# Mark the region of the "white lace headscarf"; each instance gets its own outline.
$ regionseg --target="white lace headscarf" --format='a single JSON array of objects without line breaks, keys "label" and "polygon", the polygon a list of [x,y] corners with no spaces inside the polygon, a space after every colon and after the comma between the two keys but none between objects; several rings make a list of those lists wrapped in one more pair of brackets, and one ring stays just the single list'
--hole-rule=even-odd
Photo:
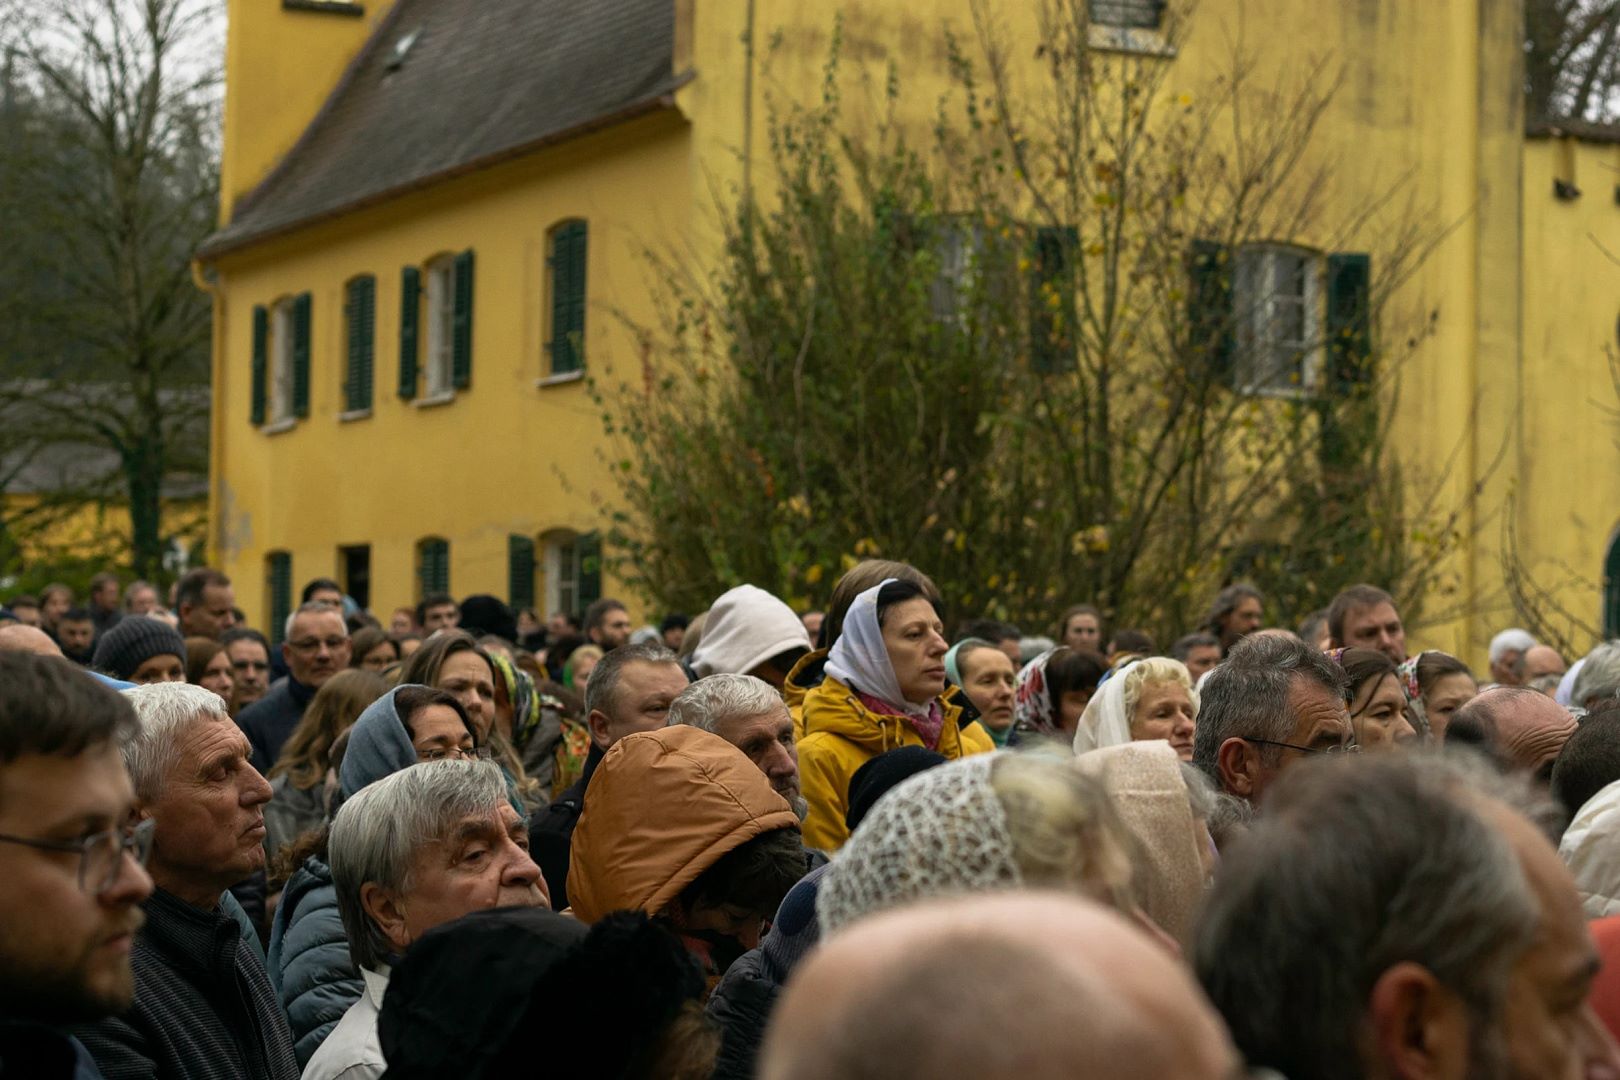
[{"label": "white lace headscarf", "polygon": [[878,595],[883,587],[898,579],[890,578],[858,595],[848,610],[839,636],[831,648],[825,668],[826,673],[845,685],[877,698],[909,716],[923,718],[929,715],[932,703],[914,704],[905,698],[887,651],[877,614]]},{"label": "white lace headscarf", "polygon": [[1018,887],[1023,877],[1013,858],[1013,848],[1004,810],[991,785],[991,770],[1004,754],[988,752],[941,765],[910,778],[883,795],[830,865],[817,894],[817,911],[823,936],[867,914],[922,898]]}]

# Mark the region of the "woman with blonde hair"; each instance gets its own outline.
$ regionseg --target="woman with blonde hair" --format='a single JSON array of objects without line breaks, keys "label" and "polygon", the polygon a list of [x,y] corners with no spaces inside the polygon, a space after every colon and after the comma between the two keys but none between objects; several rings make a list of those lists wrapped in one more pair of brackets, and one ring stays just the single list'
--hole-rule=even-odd
[{"label": "woman with blonde hair", "polygon": [[272,858],[285,845],[328,820],[331,800],[337,789],[337,775],[331,756],[334,743],[350,728],[365,709],[389,690],[389,683],[375,672],[357,668],[336,672],[317,691],[296,728],[289,737],[275,766],[270,771],[272,798],[264,809],[266,831],[265,848]]},{"label": "woman with blonde hair", "polygon": [[1132,662],[1105,681],[1087,706],[1075,731],[1073,747],[1076,754],[1139,740],[1166,740],[1182,761],[1191,761],[1199,698],[1185,664],[1165,657],[1150,657]]}]

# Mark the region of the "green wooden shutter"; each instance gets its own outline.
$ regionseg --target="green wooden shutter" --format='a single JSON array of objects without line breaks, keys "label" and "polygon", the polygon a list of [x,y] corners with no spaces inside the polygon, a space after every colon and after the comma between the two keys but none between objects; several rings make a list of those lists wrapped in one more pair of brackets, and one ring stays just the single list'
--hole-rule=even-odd
[{"label": "green wooden shutter", "polygon": [[587,255],[587,227],[585,221],[572,221],[556,227],[553,234],[552,256],[550,260],[552,297],[552,337],[549,343],[552,375],[581,370],[583,364],[583,344]]},{"label": "green wooden shutter", "polygon": [[293,313],[293,412],[296,417],[305,418],[309,415],[310,401],[311,320],[312,298],[311,293],[305,292],[295,297]]},{"label": "green wooden shutter", "polygon": [[416,396],[418,377],[418,351],[420,295],[421,291],[420,270],[412,265],[403,268],[401,281],[399,395],[403,399],[410,400]]},{"label": "green wooden shutter", "polygon": [[1215,241],[1195,240],[1191,247],[1189,262],[1191,285],[1189,292],[1189,320],[1191,353],[1193,358],[1202,360],[1215,380],[1230,386],[1235,374],[1231,251],[1227,246]]},{"label": "green wooden shutter", "polygon": [[[1032,255],[1032,276],[1030,282],[1030,358],[1033,369],[1042,373],[1053,373],[1071,369],[1074,364],[1072,337],[1074,313],[1070,276],[1071,254],[1078,246],[1078,230],[1072,227],[1041,227],[1036,230]],[[1055,288],[1058,298],[1056,311],[1051,307],[1050,294]]]},{"label": "green wooden shutter", "polygon": [[534,603],[535,579],[535,541],[528,536],[513,534],[508,536],[508,585],[509,603],[515,608],[531,607]]},{"label": "green wooden shutter", "polygon": [[375,329],[375,278],[369,275],[352,280],[347,287],[345,310],[348,333],[347,347],[348,353],[345,387],[345,409],[351,412],[371,409],[373,401],[373,368]]},{"label": "green wooden shutter", "polygon": [[251,403],[251,423],[257,427],[265,422],[267,396],[268,336],[269,313],[265,305],[255,305],[253,309],[252,324]]},{"label": "green wooden shutter", "polygon": [[1326,342],[1328,351],[1330,387],[1336,391],[1345,392],[1370,381],[1371,327],[1370,294],[1370,256],[1358,253],[1331,254],[1327,260]]},{"label": "green wooden shutter", "polygon": [[452,382],[456,389],[467,389],[470,385],[471,373],[474,283],[474,254],[471,249],[457,255],[454,261],[452,363]]},{"label": "green wooden shutter", "polygon": [[1609,638],[1620,637],[1620,537],[1610,545],[1605,561],[1604,574],[1604,600],[1603,611],[1605,636]]},{"label": "green wooden shutter", "polygon": [[425,597],[434,593],[449,593],[449,543],[444,539],[430,538],[418,543],[418,572],[420,597]]},{"label": "green wooden shutter", "polygon": [[602,549],[600,533],[593,531],[578,538],[576,545],[578,568],[578,580],[576,602],[578,610],[583,611],[602,597]]},{"label": "green wooden shutter", "polygon": [[279,644],[284,640],[285,624],[291,610],[292,569],[290,553],[275,552],[267,555],[267,587],[269,595],[269,610],[270,618],[269,637],[273,644]]}]

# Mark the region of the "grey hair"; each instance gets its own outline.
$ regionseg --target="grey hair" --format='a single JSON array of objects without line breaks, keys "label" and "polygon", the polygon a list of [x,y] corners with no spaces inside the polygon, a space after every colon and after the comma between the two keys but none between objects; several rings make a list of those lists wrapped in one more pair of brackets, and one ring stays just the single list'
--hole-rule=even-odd
[{"label": "grey hair", "polygon": [[[1345,1080],[1363,1075],[1360,1045],[1369,994],[1383,972],[1404,961],[1419,964],[1465,1002],[1477,1054],[1487,1052],[1499,1022],[1514,965],[1537,935],[1541,909],[1511,842],[1481,814],[1488,801],[1503,802],[1503,778],[1463,755],[1418,754],[1350,762],[1304,761],[1284,776],[1248,835],[1232,845],[1205,905],[1191,957],[1197,974],[1248,1062],[1298,1077]],[[1313,1008],[1300,1011],[1298,990],[1310,986]]]},{"label": "grey hair", "polygon": [[178,682],[161,682],[133,687],[121,693],[133,708],[139,721],[140,732],[122,746],[123,758],[137,797],[142,802],[151,802],[161,795],[168,774],[178,759],[178,739],[181,732],[195,722],[204,719],[231,722],[226,706],[220,696],[200,686]]},{"label": "grey hair", "polygon": [[1586,658],[1572,686],[1570,702],[1574,706],[1589,707],[1589,702],[1595,699],[1607,699],[1620,696],[1620,641],[1611,640],[1597,646]]},{"label": "grey hair", "polygon": [[506,785],[499,766],[487,761],[441,761],[416,764],[370,784],[346,800],[333,819],[328,836],[328,857],[336,898],[352,959],[357,966],[376,970],[389,963],[395,947],[367,914],[360,898],[363,886],[371,882],[396,895],[409,892],[414,859],[424,846],[446,839],[456,824],[469,816],[494,812],[507,803]]},{"label": "grey hair", "polygon": [[[1202,688],[1194,745],[1194,762],[1219,784],[1217,757],[1221,745],[1230,738],[1245,738],[1288,742],[1296,721],[1288,699],[1296,679],[1303,679],[1342,697],[1346,678],[1337,664],[1291,635],[1261,634],[1249,636],[1233,646],[1225,661],[1210,672]],[[1262,758],[1273,761],[1277,747],[1261,746]]]},{"label": "grey hair", "polygon": [[718,726],[728,721],[786,712],[787,707],[780,694],[767,683],[753,676],[732,674],[715,674],[692,683],[670,702],[667,726],[687,725],[718,735]]},{"label": "grey hair", "polygon": [[591,672],[587,685],[584,704],[586,715],[598,711],[611,716],[616,704],[614,700],[623,669],[630,664],[635,662],[678,664],[679,660],[671,650],[659,643],[626,644],[606,652]]},{"label": "grey hair", "polygon": [[[342,621],[343,612],[341,605],[335,604],[328,601],[310,601],[301,604],[288,616],[284,624],[284,640],[291,640],[295,620],[302,615],[316,613],[336,613]],[[349,633],[345,619],[344,636],[347,637]]]},{"label": "grey hair", "polygon": [[1521,653],[1536,646],[1538,642],[1529,632],[1521,628],[1510,628],[1495,635],[1489,644],[1488,659],[1491,664],[1497,664],[1508,651]]}]

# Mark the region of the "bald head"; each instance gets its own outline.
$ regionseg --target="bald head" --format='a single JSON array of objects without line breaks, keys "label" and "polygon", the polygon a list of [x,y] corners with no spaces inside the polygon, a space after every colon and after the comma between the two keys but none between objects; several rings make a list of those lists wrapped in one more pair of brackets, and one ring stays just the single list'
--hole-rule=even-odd
[{"label": "bald head", "polygon": [[[835,935],[808,959],[787,988],[768,1033],[762,1057],[764,1080],[907,1080],[950,1075],[1006,1080],[1165,1077],[1226,1080],[1238,1060],[1223,1026],[1186,971],[1161,947],[1118,914],[1085,900],[1058,894],[996,893],[916,905],[872,916]],[[941,1016],[940,987],[971,988],[971,1023]]]},{"label": "bald head", "polygon": [[0,651],[13,651],[60,657],[63,653],[55,641],[41,629],[21,623],[0,626]]},{"label": "bald head", "polygon": [[1524,687],[1497,687],[1479,694],[1454,714],[1448,733],[1460,724],[1477,727],[1505,762],[1515,768],[1538,772],[1549,768],[1564,744],[1577,728],[1577,723],[1567,710],[1545,695]]}]

